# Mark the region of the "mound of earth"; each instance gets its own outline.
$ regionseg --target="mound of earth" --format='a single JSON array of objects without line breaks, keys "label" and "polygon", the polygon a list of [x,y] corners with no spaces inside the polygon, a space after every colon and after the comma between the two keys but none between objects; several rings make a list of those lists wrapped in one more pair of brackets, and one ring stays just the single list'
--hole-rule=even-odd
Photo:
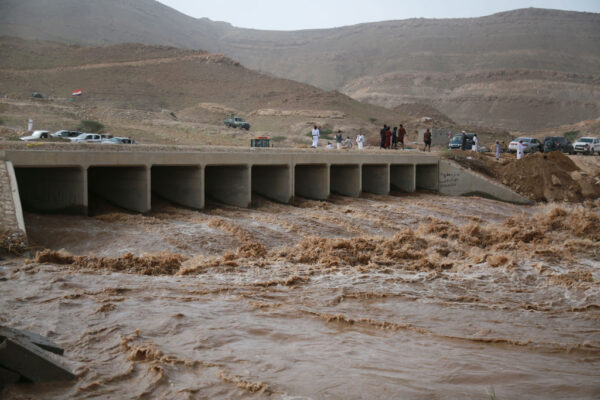
[{"label": "mound of earth", "polygon": [[429,105],[420,103],[405,103],[397,106],[392,109],[402,114],[411,115],[420,118],[428,117],[433,119],[434,122],[441,122],[449,124],[454,124],[454,121],[449,117],[435,108]]},{"label": "mound of earth", "polygon": [[465,151],[453,151],[450,157],[463,166],[489,176],[508,186],[520,194],[537,202],[565,201],[574,202],[600,198],[600,183],[597,177],[590,175],[588,171],[584,171],[577,166],[570,157],[560,152],[553,152],[546,154],[537,153],[532,155],[527,155],[522,159],[518,161],[514,155],[503,154],[500,160],[496,160],[492,153],[476,153]]}]

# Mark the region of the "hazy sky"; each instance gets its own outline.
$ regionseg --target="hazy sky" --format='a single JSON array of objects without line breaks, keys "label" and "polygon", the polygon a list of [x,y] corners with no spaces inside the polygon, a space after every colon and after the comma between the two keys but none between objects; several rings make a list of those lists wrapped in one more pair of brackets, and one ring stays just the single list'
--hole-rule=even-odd
[{"label": "hazy sky", "polygon": [[214,21],[224,21],[238,27],[272,30],[291,30],[336,27],[366,22],[413,18],[447,18],[476,17],[513,9],[531,7],[579,11],[600,12],[600,0],[539,0],[535,1],[523,0],[414,0],[158,0],[162,3],[190,16],[198,18],[207,17]]}]

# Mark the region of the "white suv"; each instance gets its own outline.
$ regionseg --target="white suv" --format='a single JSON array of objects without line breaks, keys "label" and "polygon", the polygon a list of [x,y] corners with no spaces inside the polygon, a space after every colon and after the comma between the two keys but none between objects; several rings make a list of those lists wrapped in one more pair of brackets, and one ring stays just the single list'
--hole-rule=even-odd
[{"label": "white suv", "polygon": [[71,142],[80,143],[100,143],[102,140],[102,136],[99,134],[85,133],[83,133],[78,136],[74,138],[70,138]]},{"label": "white suv", "polygon": [[600,156],[600,138],[586,137],[582,137],[577,140],[573,145],[575,153],[589,154],[594,155],[592,154],[596,153]]}]

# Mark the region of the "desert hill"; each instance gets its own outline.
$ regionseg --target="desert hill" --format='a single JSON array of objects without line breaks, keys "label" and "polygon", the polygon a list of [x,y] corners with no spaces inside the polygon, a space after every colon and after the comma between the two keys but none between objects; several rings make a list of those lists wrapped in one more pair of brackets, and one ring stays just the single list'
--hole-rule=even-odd
[{"label": "desert hill", "polygon": [[42,2],[31,0],[4,0],[0,5],[0,34],[77,43],[98,44],[138,42],[207,50],[225,54],[252,69],[330,89],[336,89],[355,98],[390,107],[415,102],[434,106],[459,123],[485,125],[521,130],[546,128],[596,118],[600,113],[600,92],[598,84],[600,67],[600,14],[537,9],[522,9],[479,18],[459,19],[412,19],[362,24],[340,28],[289,32],[242,29],[223,23],[188,17],[153,0],[104,0],[100,2],[88,0],[53,0]]},{"label": "desert hill", "polygon": [[[360,128],[368,135],[377,133],[382,122],[392,124],[417,122],[421,114],[416,110],[392,110],[367,103],[362,103],[336,91],[327,91],[302,83],[273,77],[250,70],[223,55],[197,50],[188,50],[165,46],[150,46],[139,44],[123,44],[110,46],[86,47],[51,42],[2,37],[0,41],[0,69],[1,95],[11,100],[0,106],[0,115],[10,123],[14,115],[22,115],[21,120],[26,120],[28,112],[38,113],[43,121],[55,121],[44,129],[63,129],[72,127],[70,120],[96,119],[120,129],[125,126],[129,129],[156,119],[155,131],[163,130],[160,141],[167,139],[171,130],[181,129],[189,131],[227,133],[222,120],[233,113],[247,117],[253,125],[252,132],[245,134],[254,137],[264,132],[270,136],[280,135],[285,139],[288,135],[305,140],[304,133],[309,132],[311,124],[320,124],[325,131],[340,129],[354,136]],[[19,103],[28,110],[19,109],[15,102],[30,100],[33,92],[40,92],[45,98],[36,101],[37,108],[31,104]],[[71,92],[77,89],[84,91],[82,96],[72,97]],[[186,143],[198,143],[191,135]],[[248,144],[245,135],[242,143]],[[182,123],[192,124],[182,127]]]}]

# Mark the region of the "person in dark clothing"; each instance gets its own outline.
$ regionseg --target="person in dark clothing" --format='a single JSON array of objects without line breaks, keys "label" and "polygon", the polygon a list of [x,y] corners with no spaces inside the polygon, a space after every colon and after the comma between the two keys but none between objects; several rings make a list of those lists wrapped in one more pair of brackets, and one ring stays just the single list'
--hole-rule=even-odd
[{"label": "person in dark clothing", "polygon": [[385,134],[387,127],[388,126],[384,125],[380,132],[380,148],[385,148]]},{"label": "person in dark clothing", "polygon": [[397,135],[397,139],[403,149],[405,148],[404,145],[404,139],[406,134],[406,130],[404,128],[402,124],[400,124],[399,129]]},{"label": "person in dark clothing", "polygon": [[342,131],[340,130],[338,130],[338,132],[335,137],[337,148],[338,150],[342,148],[342,139],[343,141],[342,135]]},{"label": "person in dark clothing", "polygon": [[385,132],[385,140],[384,145],[385,149],[389,149],[391,145],[391,132],[390,127],[387,127],[386,131]]},{"label": "person in dark clothing", "polygon": [[427,148],[429,152],[430,150],[431,152],[431,146],[432,136],[430,130],[431,129],[427,129],[424,135],[424,140],[425,146],[423,150],[426,151]]},{"label": "person in dark clothing", "polygon": [[461,150],[466,150],[467,140],[467,136],[465,131],[462,132]]},{"label": "person in dark clothing", "polygon": [[391,147],[394,149],[398,148],[397,147],[397,132],[398,128],[396,127],[394,127],[392,131],[391,142]]}]

